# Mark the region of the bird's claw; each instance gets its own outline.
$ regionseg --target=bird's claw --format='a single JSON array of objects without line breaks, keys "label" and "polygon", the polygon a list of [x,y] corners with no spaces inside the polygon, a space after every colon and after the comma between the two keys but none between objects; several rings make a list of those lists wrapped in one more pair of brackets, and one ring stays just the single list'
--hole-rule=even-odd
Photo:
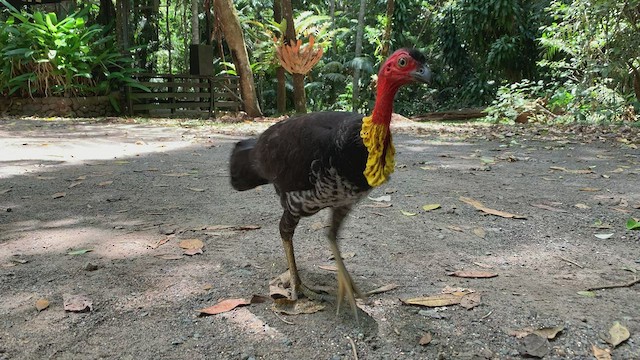
[{"label": "bird's claw", "polygon": [[358,319],[356,300],[356,297],[364,299],[365,297],[358,289],[351,277],[346,268],[340,269],[339,267],[338,274],[337,310],[339,314],[340,307],[344,298],[346,299],[352,309],[352,310],[357,321]]}]

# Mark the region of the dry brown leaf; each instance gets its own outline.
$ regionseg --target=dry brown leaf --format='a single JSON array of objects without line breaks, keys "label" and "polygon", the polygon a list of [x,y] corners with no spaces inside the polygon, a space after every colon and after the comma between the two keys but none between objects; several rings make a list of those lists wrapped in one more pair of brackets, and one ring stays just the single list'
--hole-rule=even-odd
[{"label": "dry brown leaf", "polygon": [[579,209],[584,209],[582,210],[590,209],[591,207],[585,204],[581,203],[578,203],[573,206]]},{"label": "dry brown leaf", "polygon": [[510,330],[508,333],[508,335],[513,336],[519,339],[523,338],[528,335],[532,333],[533,333],[534,329],[532,328],[522,328],[524,329],[514,330]]},{"label": "dry brown leaf", "polygon": [[471,293],[463,296],[460,302],[460,305],[468,310],[473,308],[481,304],[481,297],[480,293]]},{"label": "dry brown leaf", "polygon": [[612,360],[611,352],[609,348],[602,349],[596,346],[597,345],[592,345],[592,350],[593,354],[596,359],[597,360]]},{"label": "dry brown leaf", "polygon": [[[352,258],[356,256],[356,253],[354,252],[344,252],[342,253],[341,254],[341,258],[344,259],[348,259]],[[331,254],[328,258],[328,260],[334,260],[335,258],[333,254]]]},{"label": "dry brown leaf", "polygon": [[107,186],[113,183],[114,182],[110,180],[108,181],[104,181],[97,184],[97,185],[102,187]]},{"label": "dry brown leaf", "polygon": [[318,267],[323,270],[335,272],[337,272],[337,267],[334,265],[319,265]]},{"label": "dry brown leaf", "polygon": [[152,249],[156,249],[161,246],[170,241],[171,239],[171,237],[169,237],[162,239],[158,240],[155,244],[150,246]]},{"label": "dry brown leaf", "polygon": [[372,290],[366,292],[366,295],[370,295],[382,293],[390,291],[395,289],[399,287],[397,284],[388,284]]},{"label": "dry brown leaf", "polygon": [[450,273],[446,275],[464,278],[492,278],[498,276],[498,274],[496,273],[486,271],[476,270],[461,270]]},{"label": "dry brown leaf", "polygon": [[271,309],[275,312],[289,315],[310,314],[323,310],[325,307],[325,305],[318,303],[306,298],[305,298],[294,301],[287,299],[276,299]]},{"label": "dry brown leaf", "polygon": [[420,345],[425,346],[429,344],[432,340],[432,334],[429,332],[427,332],[420,338],[419,343]]},{"label": "dry brown leaf", "polygon": [[459,200],[468,204],[474,207],[478,210],[488,214],[506,218],[525,219],[527,218],[521,215],[514,214],[498,210],[485,207],[482,203],[476,200],[469,198],[460,196]]},{"label": "dry brown leaf", "polygon": [[539,336],[544,337],[550,340],[556,338],[557,334],[564,330],[564,326],[558,326],[554,327],[546,327],[534,330],[535,331],[531,332]]},{"label": "dry brown leaf", "polygon": [[464,229],[458,226],[452,225],[447,226],[448,229],[459,232],[464,232]]},{"label": "dry brown leaf", "polygon": [[70,189],[82,184],[84,182],[82,181],[75,181],[77,182],[73,182],[67,187]]},{"label": "dry brown leaf", "polygon": [[473,229],[473,233],[480,238],[485,238],[486,234],[485,230],[483,228],[479,227]]},{"label": "dry brown leaf", "polygon": [[550,169],[552,170],[556,170],[565,172],[573,174],[589,174],[593,173],[593,170],[589,169],[580,169],[576,170],[572,169],[567,169],[563,167],[553,166],[551,166]]},{"label": "dry brown leaf", "polygon": [[287,298],[291,298],[291,293],[289,289],[290,285],[290,274],[288,270],[279,275],[279,276],[275,278],[270,281],[269,286],[270,297],[273,299]]},{"label": "dry brown leaf", "polygon": [[185,249],[183,252],[183,254],[189,256],[193,256],[199,254],[203,254],[203,252],[202,248],[194,248],[190,249]]},{"label": "dry brown leaf", "polygon": [[199,239],[186,239],[179,242],[179,246],[183,249],[201,249],[204,245],[204,243]]},{"label": "dry brown leaf", "polygon": [[461,303],[462,296],[453,294],[438,294],[434,295],[422,297],[412,298],[401,300],[404,304],[409,305],[418,305],[430,307],[437,307],[453,305]]},{"label": "dry brown leaf", "polygon": [[75,295],[63,294],[63,306],[65,311],[74,312],[88,312],[92,311],[92,301],[85,295]]},{"label": "dry brown leaf", "polygon": [[39,312],[44,310],[49,307],[49,303],[50,304],[48,300],[44,298],[40,298],[42,299],[38,299],[35,303],[35,306],[37,310]]},{"label": "dry brown leaf", "polygon": [[200,313],[200,315],[213,315],[218,314],[232,310],[239,306],[245,306],[250,304],[250,301],[240,298],[234,299],[227,299],[223,300],[212,306],[202,309],[198,310]]},{"label": "dry brown leaf", "polygon": [[392,204],[388,203],[375,203],[373,204],[367,204],[361,205],[362,207],[373,208],[388,208],[393,206]]},{"label": "dry brown leaf", "polygon": [[62,198],[66,196],[66,192],[59,192],[52,195],[53,200],[54,199]]},{"label": "dry brown leaf", "polygon": [[602,190],[599,188],[586,187],[584,188],[580,188],[579,191],[588,192],[596,192]]}]

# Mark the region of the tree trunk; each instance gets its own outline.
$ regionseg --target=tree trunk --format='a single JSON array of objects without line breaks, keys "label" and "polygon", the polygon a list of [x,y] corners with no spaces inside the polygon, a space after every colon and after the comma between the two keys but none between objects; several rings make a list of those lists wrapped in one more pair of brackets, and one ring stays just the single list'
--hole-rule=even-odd
[{"label": "tree trunk", "polygon": [[389,55],[393,17],[394,8],[395,0],[387,0],[386,16],[386,20],[385,29],[382,38],[382,47],[380,55],[385,60]]},{"label": "tree trunk", "polygon": [[[360,0],[360,7],[358,17],[358,23],[357,27],[356,36],[355,59],[361,57],[362,49],[362,42],[364,26],[364,19],[366,4],[366,0]],[[360,69],[357,65],[354,70],[353,80],[352,87],[353,87],[352,91],[353,95],[352,100],[352,111],[357,112],[358,108],[359,98],[359,91]]]},{"label": "tree trunk", "polygon": [[[276,90],[277,102],[277,114],[284,114],[286,111],[286,77],[285,70],[282,66],[278,66],[276,69],[277,86]],[[281,0],[274,0],[273,10],[274,12],[274,19],[277,23],[281,23],[283,18],[282,13],[282,5]]]},{"label": "tree trunk", "polygon": [[191,25],[192,39],[191,44],[199,45],[200,43],[199,19],[198,14],[199,16],[198,9],[198,0],[191,0]]},{"label": "tree trunk", "polygon": [[[293,80],[293,89],[294,105],[296,113],[306,113],[306,99],[304,85],[304,75],[300,74],[292,74]],[[282,6],[283,16],[286,21],[285,44],[287,44],[291,41],[296,39],[291,0],[282,0]]]},{"label": "tree trunk", "polygon": [[247,114],[252,117],[258,117],[262,115],[257,99],[256,90],[242,29],[234,6],[232,0],[215,0],[214,5],[214,10],[220,24],[227,43],[231,52],[236,71],[240,79],[240,90],[244,105],[244,109]]}]

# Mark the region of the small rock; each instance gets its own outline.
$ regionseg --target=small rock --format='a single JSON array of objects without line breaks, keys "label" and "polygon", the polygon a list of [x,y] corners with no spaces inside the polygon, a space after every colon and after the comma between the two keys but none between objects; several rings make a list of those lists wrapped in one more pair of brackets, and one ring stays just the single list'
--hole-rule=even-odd
[{"label": "small rock", "polygon": [[99,266],[90,262],[86,264],[84,268],[85,271],[93,271],[98,270]]}]

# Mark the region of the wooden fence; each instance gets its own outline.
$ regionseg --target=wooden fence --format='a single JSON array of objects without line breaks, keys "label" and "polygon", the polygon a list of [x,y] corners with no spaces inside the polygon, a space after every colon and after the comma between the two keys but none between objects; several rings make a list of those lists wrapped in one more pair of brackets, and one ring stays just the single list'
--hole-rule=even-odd
[{"label": "wooden fence", "polygon": [[127,87],[126,92],[129,115],[142,114],[149,116],[201,116],[214,117],[216,111],[239,111],[242,107],[242,101],[239,96],[238,77],[232,76],[209,76],[187,75],[155,74],[139,74],[135,77],[141,84],[149,88],[152,92],[146,92],[137,88]]}]

